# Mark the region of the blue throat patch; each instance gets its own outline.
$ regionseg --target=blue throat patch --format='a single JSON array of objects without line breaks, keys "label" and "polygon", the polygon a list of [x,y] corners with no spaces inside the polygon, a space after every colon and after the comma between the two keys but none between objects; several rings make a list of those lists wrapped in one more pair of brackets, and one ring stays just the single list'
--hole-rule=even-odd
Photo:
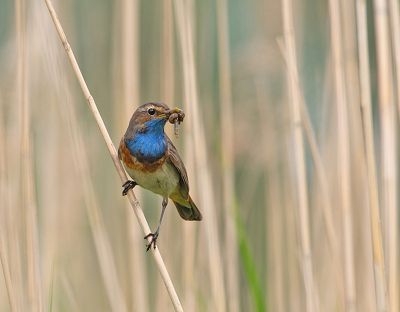
[{"label": "blue throat patch", "polygon": [[141,131],[136,133],[134,138],[130,140],[125,140],[125,143],[128,149],[132,156],[136,157],[138,161],[151,163],[158,160],[163,157],[168,149],[168,146],[165,133],[164,132],[164,127],[167,120],[159,118],[158,119],[154,119],[145,123],[145,128]]}]

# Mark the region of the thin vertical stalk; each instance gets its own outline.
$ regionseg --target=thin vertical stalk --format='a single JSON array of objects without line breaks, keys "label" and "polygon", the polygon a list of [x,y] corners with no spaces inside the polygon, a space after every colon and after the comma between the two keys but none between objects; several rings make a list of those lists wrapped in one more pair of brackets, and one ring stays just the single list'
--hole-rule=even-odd
[{"label": "thin vertical stalk", "polygon": [[[119,124],[124,127],[128,124],[132,114],[139,105],[140,101],[140,64],[139,60],[140,56],[139,36],[140,14],[139,16],[140,6],[139,1],[135,0],[124,0],[122,3],[122,61],[121,65],[122,71],[122,80],[123,110]],[[126,219],[128,224],[128,229],[129,233],[128,237],[131,244],[134,248],[130,248],[130,259],[133,284],[131,290],[134,305],[136,310],[145,312],[149,310],[149,299],[147,290],[146,267],[145,255],[134,250],[142,245],[142,239],[139,228],[133,226],[133,215],[127,210],[128,215]],[[137,197],[141,199],[142,192],[139,188],[136,192]]]},{"label": "thin vertical stalk", "polygon": [[23,161],[24,163],[23,172],[25,173],[26,187],[26,208],[27,248],[28,275],[29,281],[29,294],[31,305],[31,311],[44,311],[43,302],[43,293],[40,270],[39,241],[37,211],[35,193],[36,193],[35,188],[33,152],[32,138],[28,135],[28,141],[22,140],[29,145],[21,147],[24,152],[24,157]]},{"label": "thin vertical stalk", "polygon": [[[74,105],[65,105],[65,102],[59,103],[60,113],[62,120],[63,128],[68,135],[70,142],[73,162],[79,175],[79,180],[82,181],[80,186],[85,201],[85,205],[94,242],[97,256],[99,262],[101,274],[112,311],[128,311],[118,277],[117,270],[111,245],[104,222],[103,216],[98,203],[93,184],[90,178],[88,157],[87,156],[83,136],[78,124]],[[66,95],[69,96],[68,84],[64,84],[62,87]],[[56,90],[60,93],[60,83],[56,83]]]},{"label": "thin vertical stalk", "polygon": [[[10,241],[14,242],[14,248],[9,249],[9,253],[11,262],[11,275],[13,275],[13,280],[15,295],[20,309],[27,309],[28,307],[25,294],[26,282],[22,273],[22,264],[21,247],[23,227],[27,225],[24,223],[25,212],[23,209],[24,198],[25,194],[21,194],[23,195],[16,198],[17,202],[14,208],[9,210],[8,220],[7,224],[8,228]],[[18,122],[20,126],[20,131],[22,131],[22,119],[23,103],[26,98],[23,92],[26,90],[23,84],[26,84],[25,75],[25,70],[26,62],[24,61],[25,57],[25,41],[24,37],[25,21],[24,17],[26,13],[22,13],[24,1],[22,0],[15,0],[15,24],[17,57],[16,76],[16,95],[18,106],[18,111],[19,115]],[[22,153],[22,137],[21,133],[18,133],[20,142],[19,151],[19,163],[16,169],[15,176],[18,181],[18,186],[21,187],[22,168],[21,169]]]},{"label": "thin vertical stalk", "polygon": [[184,87],[184,96],[188,113],[189,121],[193,126],[193,130],[191,133],[193,138],[196,174],[201,188],[199,194],[201,194],[200,200],[201,206],[204,210],[204,226],[206,229],[210,273],[213,298],[216,311],[221,312],[226,311],[226,303],[222,261],[220,252],[219,235],[217,230],[214,195],[212,187],[212,182],[210,169],[208,163],[208,158],[203,125],[199,108],[196,77],[196,73],[192,25],[188,17],[190,15],[189,9],[182,0],[175,0],[175,13],[183,61]]},{"label": "thin vertical stalk", "polygon": [[239,275],[237,233],[236,234],[234,199],[235,195],[234,186],[234,141],[233,136],[234,132],[233,125],[232,99],[231,84],[230,52],[229,48],[228,9],[226,0],[217,0],[217,16],[218,38],[218,54],[219,76],[219,87],[221,110],[220,114],[221,118],[222,167],[223,193],[223,198],[225,222],[226,255],[227,259],[227,296],[230,298],[228,302],[228,310],[232,312],[239,312],[240,308]]},{"label": "thin vertical stalk", "polygon": [[375,296],[373,260],[373,252],[371,244],[372,233],[371,230],[371,221],[368,204],[368,184],[367,165],[365,151],[365,145],[363,137],[363,130],[362,115],[360,107],[360,84],[357,41],[356,10],[354,1],[341,0],[340,5],[341,23],[343,31],[341,34],[343,51],[343,61],[347,103],[349,136],[349,146],[351,166],[351,174],[350,179],[352,185],[357,185],[357,188],[351,188],[353,242],[356,242],[358,248],[354,248],[354,265],[356,281],[357,296],[364,299],[357,301],[357,309],[366,312],[375,312],[375,307],[376,303]]},{"label": "thin vertical stalk", "polygon": [[43,311],[43,295],[41,287],[39,264],[40,265],[38,246],[39,247],[37,223],[36,206],[34,195],[35,189],[33,174],[32,149],[30,134],[30,109],[28,99],[28,80],[27,57],[26,52],[27,46],[26,42],[25,9],[25,0],[18,0],[16,3],[16,14],[19,21],[18,38],[18,87],[17,91],[20,97],[21,121],[21,145],[20,149],[21,155],[21,184],[22,204],[26,218],[27,257],[28,279],[29,303],[29,307],[31,311]]},{"label": "thin vertical stalk", "polygon": [[[172,0],[163,1],[162,43],[161,63],[162,65],[162,75],[160,75],[161,97],[163,102],[170,106],[175,106],[175,62],[174,31],[174,24]],[[195,267],[195,255],[196,247],[193,243],[195,240],[195,229],[192,224],[186,222],[182,224],[183,256],[182,261],[182,278],[185,286],[184,303],[188,311],[196,311],[197,306],[195,300],[195,278],[193,272],[193,267]],[[185,153],[184,157],[187,171],[190,177],[193,170],[193,156],[188,154],[192,153],[193,149],[189,148],[190,144],[190,135],[186,135],[184,144],[185,148]],[[171,126],[165,131],[173,141],[175,138]],[[159,306],[161,309],[164,304],[162,294],[159,294]],[[173,229],[174,227],[172,218],[167,220],[169,229]],[[189,134],[191,129],[187,123],[186,128],[186,133]],[[196,197],[193,192],[192,196]]]},{"label": "thin vertical stalk", "polygon": [[162,51],[161,55],[162,59],[162,75],[160,75],[161,81],[161,93],[163,100],[163,102],[170,106],[172,106],[174,102],[174,93],[175,82],[174,59],[174,40],[172,6],[172,0],[166,0],[162,2],[163,6],[162,43]]},{"label": "thin vertical stalk", "polygon": [[286,245],[284,257],[287,259],[287,272],[285,276],[287,281],[286,286],[288,290],[288,295],[289,301],[287,305],[288,307],[287,311],[306,311],[306,299],[304,295],[304,278],[302,278],[302,266],[299,250],[300,250],[299,245],[300,240],[299,236],[297,215],[296,194],[295,184],[293,180],[292,168],[291,164],[293,164],[292,157],[292,134],[289,133],[285,134],[285,141],[287,147],[284,154],[286,166],[283,166],[283,184],[286,190],[288,185],[290,188],[290,193],[283,196],[284,217]]},{"label": "thin vertical stalk", "polygon": [[256,96],[258,107],[258,112],[262,133],[262,149],[264,157],[264,164],[267,181],[265,191],[265,196],[267,208],[265,227],[268,239],[266,241],[267,246],[266,253],[268,273],[270,276],[267,280],[267,295],[269,307],[269,311],[281,312],[285,311],[284,273],[283,248],[284,244],[283,235],[283,207],[281,199],[282,190],[279,172],[279,161],[277,149],[271,151],[270,146],[278,146],[278,136],[275,119],[276,115],[270,100],[265,90],[265,86],[259,77],[256,81]]},{"label": "thin vertical stalk", "polygon": [[303,134],[300,106],[300,96],[296,87],[296,80],[298,76],[294,32],[292,12],[292,5],[290,0],[282,0],[282,8],[284,28],[284,34],[287,57],[288,70],[290,89],[290,98],[293,138],[296,178],[297,199],[298,209],[298,215],[302,264],[303,278],[306,294],[306,307],[307,311],[319,311],[318,296],[317,290],[314,284],[314,278],[312,268],[312,256],[310,240],[309,209],[307,183]]},{"label": "thin vertical stalk", "polygon": [[373,257],[373,267],[374,271],[377,311],[381,312],[385,312],[389,310],[389,305],[387,293],[383,247],[382,234],[379,211],[379,204],[376,173],[374,147],[371,94],[370,87],[369,53],[368,48],[368,37],[367,20],[366,3],[362,0],[356,0],[356,6],[358,41],[359,68],[361,99],[361,109],[363,121],[363,125],[366,155],[369,196]]},{"label": "thin vertical stalk", "polygon": [[350,172],[349,137],[348,121],[347,102],[345,87],[343,58],[342,51],[339,2],[334,0],[330,0],[329,5],[331,36],[331,43],[333,60],[334,72],[335,90],[337,106],[338,130],[338,171],[340,190],[340,197],[342,213],[343,229],[344,262],[345,282],[346,311],[356,311],[356,300],[355,277],[353,246],[352,221],[350,182]]},{"label": "thin vertical stalk", "polygon": [[[71,91],[68,84],[60,75],[64,68],[58,65],[52,64],[57,57],[55,49],[48,48],[46,51],[45,59],[49,62],[51,78],[56,94],[60,95],[62,100],[57,101],[61,119],[61,124],[60,128],[70,141],[67,154],[71,156],[79,178],[82,183],[76,186],[82,194],[85,201],[85,206],[94,243],[104,287],[108,296],[111,311],[127,311],[121,288],[118,280],[116,267],[110,241],[107,234],[101,211],[99,207],[92,182],[90,178],[88,162],[83,137],[77,122],[75,106],[71,105]],[[65,157],[65,143],[55,147],[53,141],[53,146],[47,148],[56,150]],[[42,25],[41,33],[49,35],[45,32],[51,31],[46,21],[46,25]],[[65,160],[61,160],[60,165],[65,167]],[[71,193],[67,200],[74,197]],[[74,244],[75,248],[79,248],[79,244]],[[60,119],[55,121],[60,124]],[[63,216],[69,217],[68,213]],[[71,192],[77,193],[75,189]],[[52,180],[57,177],[51,177]],[[51,232],[55,232],[54,228]]]},{"label": "thin vertical stalk", "polygon": [[3,236],[2,231],[0,226],[0,260],[2,264],[3,271],[7,289],[11,310],[12,312],[16,312],[17,311],[14,293],[10,274],[7,257],[5,249],[3,242]]},{"label": "thin vertical stalk", "polygon": [[[7,225],[9,219],[10,209],[9,204],[8,185],[9,181],[7,176],[6,147],[6,136],[5,129],[3,121],[3,108],[1,100],[0,102],[0,219],[2,224]],[[10,270],[8,264],[8,259],[5,246],[4,246],[2,234],[2,229],[0,226],[0,261],[1,261],[9,299],[11,310],[13,312],[17,311],[15,297],[14,293],[11,279],[10,274]],[[9,232],[11,233],[11,229]]]},{"label": "thin vertical stalk", "polygon": [[140,70],[139,53],[140,52],[139,45],[139,2],[136,0],[124,0],[122,4],[122,69],[123,77],[122,81],[123,87],[123,97],[126,122],[124,125],[129,122],[130,117],[135,109],[139,106],[139,92],[140,88],[139,77]]},{"label": "thin vertical stalk", "polygon": [[[183,271],[183,282],[185,286],[185,298],[186,310],[194,312],[198,310],[198,306],[195,299],[195,290],[198,285],[197,283],[196,285],[197,277],[193,272],[193,267],[201,263],[196,258],[196,252],[197,246],[193,243],[196,239],[196,229],[188,222],[183,223],[183,244],[184,248],[183,265],[182,269]],[[190,176],[192,176],[190,173],[195,172],[194,165],[193,145],[191,139],[191,135],[185,135],[185,159],[186,168]],[[193,198],[197,198],[198,192],[193,192],[192,194]],[[186,133],[190,133],[188,128],[186,128]]]},{"label": "thin vertical stalk", "polygon": [[389,5],[390,23],[391,29],[390,33],[391,33],[393,56],[394,63],[395,67],[396,79],[397,100],[398,112],[400,118],[400,93],[399,95],[400,89],[400,19],[399,6],[399,2],[395,0],[389,0]]},{"label": "thin vertical stalk", "polygon": [[385,241],[385,253],[387,264],[388,287],[389,297],[389,306],[392,311],[399,311],[398,266],[398,211],[398,201],[397,194],[398,188],[397,165],[397,140],[395,116],[395,107],[393,99],[393,80],[391,66],[391,61],[390,44],[388,6],[386,0],[374,0],[374,15],[377,59],[378,79],[378,88],[380,115],[381,139],[381,162],[382,182],[381,197],[384,220],[384,226],[386,229],[384,237]]},{"label": "thin vertical stalk", "polygon": [[[328,180],[321,156],[321,153],[318,147],[315,132],[313,129],[307,109],[304,97],[301,91],[298,77],[295,77],[296,79],[295,83],[300,97],[300,103],[301,117],[309,144],[316,171],[318,182],[322,192],[323,202],[322,207],[329,245],[333,261],[335,280],[337,285],[338,295],[339,297],[343,297],[344,292],[343,287],[343,270],[340,258],[339,237],[334,225],[333,211],[331,201],[329,194]],[[278,44],[285,60],[287,65],[287,57],[282,40],[278,40]]]},{"label": "thin vertical stalk", "polygon": [[[102,213],[99,207],[93,184],[90,178],[88,157],[85,150],[84,140],[77,121],[75,107],[72,105],[65,105],[65,102],[61,102],[59,106],[63,124],[63,128],[68,135],[70,143],[73,158],[73,162],[77,170],[81,183],[81,187],[86,209],[93,238],[96,252],[99,263],[101,275],[111,308],[111,311],[128,311],[119,281],[115,262],[110,240],[107,233]],[[59,84],[56,84],[56,89],[60,88]],[[71,94],[68,89],[65,94]],[[64,90],[68,88],[63,86]]]},{"label": "thin vertical stalk", "polygon": [[[400,309],[399,296],[400,291],[399,286],[399,227],[398,220],[399,216],[398,210],[397,195],[393,195],[394,202],[389,211],[390,228],[389,231],[389,248],[390,252],[389,259],[389,266],[390,272],[389,285],[390,293],[392,294],[391,299],[391,311],[397,311]],[[389,8],[390,18],[393,59],[395,67],[395,78],[396,84],[392,84],[395,89],[396,88],[398,117],[400,117],[400,21],[399,4],[397,0],[389,0]],[[397,175],[396,178],[396,184],[394,190],[396,194],[398,189],[397,180]],[[397,138],[396,131],[396,125],[393,125],[394,134]],[[396,163],[397,155],[396,149],[393,151],[396,153],[394,160]],[[394,168],[394,173],[398,171]]]},{"label": "thin vertical stalk", "polygon": [[[94,100],[90,93],[70,46],[68,42],[53,6],[50,0],[45,0],[47,6],[63,45],[69,58],[86,99],[102,134],[114,164],[123,184],[128,180],[125,172],[119,159],[114,146],[98,110]],[[171,299],[173,305],[176,311],[183,311],[182,307],[159,251],[159,248],[150,248]],[[144,215],[139,203],[136,198],[132,190],[131,190],[126,194],[137,217],[139,223],[142,229],[145,234],[151,233],[150,229]],[[150,242],[151,238],[147,240]]]},{"label": "thin vertical stalk", "polygon": [[102,275],[107,292],[108,298],[113,312],[126,312],[128,311],[118,278],[110,241],[107,234],[102,214],[98,204],[93,185],[90,179],[88,162],[84,147],[83,139],[79,133],[75,116],[69,108],[65,116],[69,122],[67,126],[71,128],[72,135],[71,139],[77,167],[81,176],[83,192],[84,196],[91,229],[93,234],[94,241]]},{"label": "thin vertical stalk", "polygon": [[[163,49],[162,56],[163,72],[161,85],[162,89],[162,97],[167,104],[171,106],[175,106],[175,78],[177,75],[175,71],[174,21],[172,0],[167,0],[163,2],[163,32],[162,45]],[[182,278],[185,290],[184,302],[187,310],[195,312],[198,308],[195,298],[196,283],[197,279],[193,269],[196,265],[196,251],[197,247],[193,243],[196,239],[196,229],[189,221],[182,224],[183,255],[182,262]],[[192,138],[190,134],[192,130],[191,125],[187,122],[184,139],[185,152],[184,156],[186,168],[189,176],[193,176],[194,170]],[[173,141],[175,139],[171,127],[166,131]],[[196,190],[192,188],[191,193],[193,198],[197,198],[196,194]],[[174,228],[171,222],[170,229]],[[169,220],[173,223],[173,218]]]}]

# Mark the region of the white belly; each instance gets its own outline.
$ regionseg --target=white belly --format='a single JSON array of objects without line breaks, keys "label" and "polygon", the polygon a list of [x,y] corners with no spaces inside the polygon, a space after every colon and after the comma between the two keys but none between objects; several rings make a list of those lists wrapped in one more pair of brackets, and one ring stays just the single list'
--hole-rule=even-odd
[{"label": "white belly", "polygon": [[138,185],[164,197],[169,197],[169,196],[179,184],[179,174],[174,166],[166,162],[160,169],[153,173],[147,173],[145,174],[135,170],[125,167],[130,176],[131,176]]}]

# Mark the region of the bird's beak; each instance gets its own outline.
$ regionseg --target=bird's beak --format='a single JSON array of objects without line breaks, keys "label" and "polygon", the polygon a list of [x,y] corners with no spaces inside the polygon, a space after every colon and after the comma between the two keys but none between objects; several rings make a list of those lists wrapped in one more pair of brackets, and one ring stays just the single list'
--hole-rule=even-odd
[{"label": "bird's beak", "polygon": [[161,114],[156,117],[157,118],[161,118],[168,119],[169,118],[169,114],[164,114],[166,113],[162,114]]},{"label": "bird's beak", "polygon": [[173,114],[174,112],[178,112],[179,111],[175,111],[178,109],[173,109],[171,110],[165,110],[164,113],[161,114],[156,117],[159,118],[163,118],[168,120],[172,113]]}]

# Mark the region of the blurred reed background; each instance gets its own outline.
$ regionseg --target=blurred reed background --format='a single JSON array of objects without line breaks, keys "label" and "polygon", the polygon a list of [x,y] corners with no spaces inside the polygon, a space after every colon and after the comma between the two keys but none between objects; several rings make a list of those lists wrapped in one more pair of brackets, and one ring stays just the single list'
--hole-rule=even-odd
[{"label": "blurred reed background", "polygon": [[[157,243],[185,311],[399,311],[398,148],[398,128],[400,95],[400,30],[399,3],[395,0],[316,1],[304,0],[260,1],[126,0],[120,1],[89,0],[85,1],[53,1],[59,18],[89,87],[116,146],[137,106],[154,100],[184,109],[187,116],[180,128],[180,139],[174,139],[188,170],[192,196],[203,214],[204,220],[198,223],[182,221],[172,204],[168,206]],[[0,253],[3,272],[0,276],[0,311],[174,311],[151,254],[145,252],[145,240],[131,208],[121,194],[121,183],[62,46],[43,0],[0,0]],[[161,208],[161,197],[134,188],[152,230],[156,228]],[[166,132],[172,137],[172,125],[166,125]]]}]

